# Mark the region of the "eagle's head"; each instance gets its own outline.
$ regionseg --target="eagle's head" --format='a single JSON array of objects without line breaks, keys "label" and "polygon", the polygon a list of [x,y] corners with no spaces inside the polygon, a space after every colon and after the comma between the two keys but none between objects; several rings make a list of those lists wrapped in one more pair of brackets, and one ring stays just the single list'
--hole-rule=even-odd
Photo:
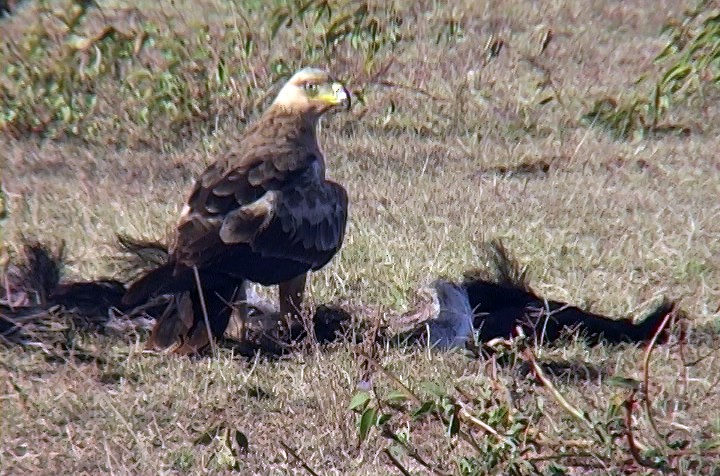
[{"label": "eagle's head", "polygon": [[295,73],[282,88],[273,102],[273,106],[278,106],[318,118],[327,111],[339,106],[350,108],[351,101],[350,94],[343,84],[332,78],[329,73],[323,70],[314,68],[304,68]]}]

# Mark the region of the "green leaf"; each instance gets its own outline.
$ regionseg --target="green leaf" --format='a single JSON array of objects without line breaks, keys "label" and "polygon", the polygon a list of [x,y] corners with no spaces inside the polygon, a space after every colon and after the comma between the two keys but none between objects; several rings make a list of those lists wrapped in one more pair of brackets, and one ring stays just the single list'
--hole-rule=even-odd
[{"label": "green leaf", "polygon": [[287,20],[289,20],[290,14],[284,9],[280,8],[272,13],[271,17],[273,20],[271,26],[271,37],[273,40],[276,36],[279,30]]},{"label": "green leaf", "polygon": [[453,412],[450,417],[450,419],[448,427],[448,436],[452,437],[458,434],[460,428],[460,424],[459,419],[457,416],[456,412]]},{"label": "green leaf", "polygon": [[375,425],[377,421],[377,411],[374,407],[370,407],[365,410],[362,415],[360,420],[359,431],[359,437],[362,442],[366,439],[371,427]]},{"label": "green leaf", "polygon": [[426,381],[420,384],[421,389],[439,398],[446,396],[445,389],[433,382]]},{"label": "green leaf", "polygon": [[382,425],[389,421],[392,415],[390,414],[381,414],[377,419],[376,425]]},{"label": "green leaf", "polygon": [[676,53],[677,49],[674,43],[670,43],[655,57],[654,62],[658,63],[662,61],[668,57]]},{"label": "green leaf", "polygon": [[192,442],[196,445],[208,445],[223,431],[223,427],[221,425],[212,427],[204,432]]},{"label": "green leaf", "polygon": [[[247,451],[249,447],[249,441],[246,435],[242,432],[238,430],[235,430],[234,439],[237,446],[236,449],[239,450]],[[233,452],[235,453],[235,449]]]},{"label": "green leaf", "polygon": [[554,96],[551,95],[543,99],[538,102],[538,105],[544,105],[550,102],[554,99]]},{"label": "green leaf", "polygon": [[66,41],[71,48],[75,50],[86,50],[92,43],[92,39],[75,34],[71,34]]},{"label": "green leaf", "polygon": [[300,4],[297,13],[301,19],[310,8],[315,6],[314,3],[316,3],[312,0],[308,0],[305,4]]},{"label": "green leaf", "polygon": [[434,410],[435,406],[434,402],[430,401],[427,401],[422,404],[420,408],[413,412],[412,417],[414,418],[418,418],[427,414]]},{"label": "green leaf", "polygon": [[[343,15],[335,20],[335,21],[328,26],[326,32],[326,36],[333,37],[336,32],[340,29],[345,26],[346,23],[351,19],[350,15]],[[347,29],[343,29],[344,32],[347,32]]]},{"label": "green leaf", "polygon": [[407,395],[404,391],[400,390],[396,390],[391,392],[391,393],[387,395],[386,400],[390,402],[403,402],[408,400],[408,396]]},{"label": "green leaf", "polygon": [[641,382],[635,379],[619,376],[611,376],[606,379],[606,383],[611,386],[631,389],[635,390],[639,390],[641,387]]},{"label": "green leaf", "polygon": [[362,391],[353,396],[350,402],[349,407],[350,410],[355,410],[357,409],[364,410],[371,398],[368,392]]},{"label": "green leaf", "polygon": [[692,70],[691,66],[687,64],[679,64],[667,71],[667,72],[662,79],[661,82],[664,86],[673,81],[679,81],[685,78],[689,75]]}]

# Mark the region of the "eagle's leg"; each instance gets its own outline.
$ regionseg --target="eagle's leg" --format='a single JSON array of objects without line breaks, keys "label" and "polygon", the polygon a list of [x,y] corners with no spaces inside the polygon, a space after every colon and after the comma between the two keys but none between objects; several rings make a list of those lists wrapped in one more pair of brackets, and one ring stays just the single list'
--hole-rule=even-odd
[{"label": "eagle's leg", "polygon": [[307,272],[290,280],[279,284],[279,294],[280,312],[283,319],[288,319],[291,321],[296,321],[300,318],[306,281],[307,277]]},{"label": "eagle's leg", "polygon": [[248,311],[246,287],[246,281],[242,280],[238,285],[234,297],[232,305],[233,310],[230,316],[229,322],[224,335],[229,338],[236,340],[240,342],[244,342],[247,336],[247,325]]}]

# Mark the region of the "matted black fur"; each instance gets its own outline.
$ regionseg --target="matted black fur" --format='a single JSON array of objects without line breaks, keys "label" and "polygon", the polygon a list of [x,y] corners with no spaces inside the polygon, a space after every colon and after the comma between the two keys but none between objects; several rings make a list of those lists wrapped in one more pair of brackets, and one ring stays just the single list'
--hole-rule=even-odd
[{"label": "matted black fur", "polygon": [[42,320],[49,320],[53,314],[63,313],[70,316],[71,323],[76,329],[102,330],[109,319],[109,311],[114,308],[120,315],[130,310],[120,302],[125,292],[125,285],[121,281],[113,279],[100,279],[92,281],[62,282],[61,278],[64,255],[64,248],[62,244],[54,249],[37,242],[25,241],[17,260],[6,269],[0,282],[0,336],[13,342],[20,342],[30,338],[25,335],[28,329],[38,329],[44,327],[31,325]]},{"label": "matted black fur", "polygon": [[[446,347],[453,347],[464,341],[468,327],[465,322],[470,312],[476,339],[480,342],[512,337],[518,327],[541,344],[550,343],[567,334],[575,333],[591,344],[599,343],[644,342],[652,338],[667,315],[676,311],[676,305],[666,299],[637,324],[630,319],[614,319],[557,301],[548,301],[537,295],[528,284],[526,274],[498,241],[489,244],[490,267],[469,271],[460,284],[439,280],[434,283],[440,306],[439,323],[443,324]],[[0,283],[0,336],[11,342],[22,342],[27,323],[61,313],[69,314],[77,328],[102,332],[112,313],[127,318],[140,314],[149,319],[156,319],[165,312],[173,312],[171,298],[135,306],[123,305],[122,298],[127,287],[120,279],[101,279],[93,281],[62,282],[63,247],[52,248],[36,242],[26,242],[16,262],[7,268]],[[130,275],[161,264],[166,257],[166,247],[160,243],[122,237],[119,244],[127,256],[124,260],[125,274]],[[337,307],[320,306],[315,313],[313,330],[318,342],[331,342],[351,317],[346,311]],[[213,333],[219,338],[227,325],[233,289],[228,288],[227,293],[210,293],[205,296]],[[282,352],[283,345],[271,348],[253,347],[253,351]],[[461,335],[452,335],[454,315],[465,320],[456,326]],[[305,336],[304,330],[297,330],[288,336],[294,342]],[[668,330],[664,328],[659,337],[659,343],[667,340]],[[452,300],[444,290],[448,285],[456,291]],[[458,303],[458,291],[467,302]],[[201,309],[194,305],[193,313],[200,313]],[[191,302],[200,302],[195,295]]]},{"label": "matted black fur", "polygon": [[[507,338],[515,334],[517,326],[540,343],[550,343],[569,333],[576,333],[590,344],[596,344],[602,341],[613,343],[648,341],[653,337],[667,315],[675,310],[676,304],[665,299],[636,324],[630,318],[616,319],[590,312],[568,304],[539,297],[528,284],[526,274],[509,254],[500,242],[492,242],[487,246],[491,263],[491,274],[486,270],[475,270],[466,274],[462,284],[466,291],[474,316],[474,323],[479,341],[486,342],[495,338]],[[667,328],[659,335],[659,342],[665,341],[668,335]]]}]

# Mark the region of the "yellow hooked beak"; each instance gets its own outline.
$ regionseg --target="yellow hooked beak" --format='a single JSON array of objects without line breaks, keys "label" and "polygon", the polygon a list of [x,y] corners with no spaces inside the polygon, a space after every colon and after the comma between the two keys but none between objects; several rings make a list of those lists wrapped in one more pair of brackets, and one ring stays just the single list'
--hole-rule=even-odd
[{"label": "yellow hooked beak", "polygon": [[338,82],[333,82],[322,90],[318,96],[319,99],[328,104],[334,106],[345,105],[347,110],[349,110],[351,106],[351,95],[344,85]]}]

